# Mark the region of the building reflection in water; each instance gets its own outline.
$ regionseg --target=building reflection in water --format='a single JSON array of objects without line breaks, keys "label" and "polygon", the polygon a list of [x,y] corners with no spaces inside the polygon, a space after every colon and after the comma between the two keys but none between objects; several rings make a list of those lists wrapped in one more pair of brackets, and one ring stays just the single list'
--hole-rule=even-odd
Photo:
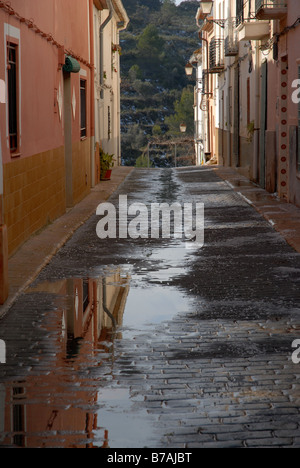
[{"label": "building reflection in water", "polygon": [[102,366],[113,366],[113,343],[118,334],[118,329],[122,324],[125,307],[130,286],[128,275],[122,276],[120,269],[116,269],[106,277],[95,279],[68,279],[53,283],[40,284],[28,293],[36,293],[63,298],[63,305],[51,313],[51,319],[45,325],[50,332],[48,344],[37,358],[40,361],[44,359],[46,369],[22,379],[11,382],[0,383],[0,446],[33,447],[76,447],[91,448],[108,446],[108,433],[104,429],[102,440],[97,438],[95,446],[95,432],[99,427],[96,414],[99,389],[103,378]]}]

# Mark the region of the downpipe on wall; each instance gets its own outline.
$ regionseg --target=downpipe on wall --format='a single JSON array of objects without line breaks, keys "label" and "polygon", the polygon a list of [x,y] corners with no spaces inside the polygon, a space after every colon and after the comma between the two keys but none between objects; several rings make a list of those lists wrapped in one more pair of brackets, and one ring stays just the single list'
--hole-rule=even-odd
[{"label": "downpipe on wall", "polygon": [[100,35],[99,33],[100,39],[100,86],[101,90],[100,93],[100,97],[103,101],[104,97],[104,91],[103,87],[104,83],[104,30],[111,20],[113,16],[114,10],[112,2],[112,0],[107,0],[107,4],[109,9],[109,14],[105,21],[101,24],[100,29]]}]

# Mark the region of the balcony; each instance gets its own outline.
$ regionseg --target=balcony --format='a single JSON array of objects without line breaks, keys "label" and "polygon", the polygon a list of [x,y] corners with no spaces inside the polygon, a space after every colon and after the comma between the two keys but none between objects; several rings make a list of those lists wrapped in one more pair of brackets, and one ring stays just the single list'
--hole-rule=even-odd
[{"label": "balcony", "polygon": [[287,13],[287,0],[256,0],[255,4],[256,18],[260,20],[275,20],[282,19]]},{"label": "balcony", "polygon": [[225,21],[225,56],[234,56],[238,55],[239,51],[239,48],[237,32],[236,28],[237,22],[236,18],[230,18]]},{"label": "balcony", "polygon": [[269,21],[259,21],[256,20],[252,21],[246,21],[239,25],[237,29],[238,33],[238,41],[260,40],[267,36],[269,36],[270,32],[270,26]]},{"label": "balcony", "polygon": [[209,52],[209,72],[212,73],[219,73],[224,70],[224,41],[223,39],[219,39],[213,38],[210,43]]}]

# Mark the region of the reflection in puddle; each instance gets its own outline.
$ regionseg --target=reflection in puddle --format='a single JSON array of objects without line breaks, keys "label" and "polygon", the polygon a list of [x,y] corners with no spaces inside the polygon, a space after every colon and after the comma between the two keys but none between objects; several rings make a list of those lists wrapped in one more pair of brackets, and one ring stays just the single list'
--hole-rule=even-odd
[{"label": "reflection in puddle", "polygon": [[[149,417],[141,406],[140,396],[131,395],[129,389],[111,387],[110,383],[114,378],[115,342],[144,330],[151,324],[156,325],[186,309],[186,298],[179,292],[165,284],[169,277],[184,272],[173,265],[172,256],[164,261],[164,269],[154,268],[152,272],[131,273],[115,267],[104,276],[97,278],[76,278],[36,284],[29,289],[24,297],[24,304],[16,304],[16,313],[22,313],[28,300],[30,314],[35,314],[28,329],[34,325],[39,333],[38,339],[33,333],[20,335],[21,339],[8,345],[7,361],[11,368],[11,380],[0,383],[0,446],[35,447],[83,447],[87,448],[112,446],[119,447],[146,446],[151,437],[152,428],[145,422]],[[13,309],[7,320],[16,321]],[[21,378],[18,372],[19,367],[27,370]],[[158,252],[153,252],[153,262],[157,261]],[[34,311],[33,303],[38,305]],[[159,278],[158,284],[154,282]]]},{"label": "reflection in puddle", "polygon": [[[112,360],[113,339],[118,336],[112,333],[122,322],[127,297],[129,289],[128,277],[122,277],[119,268],[105,278],[95,279],[70,279],[49,283],[39,284],[29,290],[24,300],[33,301],[36,296],[43,293],[45,308],[49,310],[49,304],[56,296],[57,307],[45,315],[45,322],[39,327],[45,330],[45,340],[38,343],[39,350],[33,350],[34,345],[27,336],[23,346],[14,355],[8,345],[8,362],[14,373],[18,367],[24,367],[26,361],[36,364],[30,368],[27,376],[0,384],[0,446],[35,447],[94,447],[95,431],[98,426],[95,410],[99,404],[98,399],[98,390],[105,378],[106,367]],[[47,308],[45,304],[46,298],[48,298]],[[9,319],[13,320],[13,311]]]},{"label": "reflection in puddle", "polygon": [[182,294],[174,289],[170,288],[168,289],[157,286],[144,289],[132,288],[129,294],[125,313],[123,321],[123,326],[137,329],[141,329],[148,324],[158,324],[173,317],[177,313],[182,312],[186,306],[186,300]]},{"label": "reflection in puddle", "polygon": [[117,329],[122,323],[127,298],[130,286],[129,281],[129,275],[123,276],[120,268],[108,276],[97,279],[68,279],[57,282],[50,283],[42,283],[29,290],[28,293],[35,293],[39,292],[55,294],[59,299],[56,301],[61,314],[60,323],[56,325],[61,328],[61,345],[64,349],[65,358],[68,360],[79,356],[81,347],[87,345],[97,349],[100,343],[111,339],[111,333]]},{"label": "reflection in puddle", "polygon": [[[153,435],[153,431],[152,427],[145,423],[149,417],[145,409],[137,408],[139,403],[139,398],[130,396],[130,389],[122,388],[101,389],[99,393],[99,401],[103,401],[106,403],[98,410],[98,419],[102,427],[102,430],[107,438],[107,446],[118,448],[129,448],[127,447],[142,448],[148,446]],[[120,411],[122,415],[120,418]]]}]

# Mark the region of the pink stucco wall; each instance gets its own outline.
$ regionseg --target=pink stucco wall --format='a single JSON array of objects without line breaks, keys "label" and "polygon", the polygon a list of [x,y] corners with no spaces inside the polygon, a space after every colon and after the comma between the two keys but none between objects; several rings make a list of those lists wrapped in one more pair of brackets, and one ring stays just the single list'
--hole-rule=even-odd
[{"label": "pink stucco wall", "polygon": [[[9,15],[0,9],[0,37],[4,38],[5,30],[8,34],[7,39],[12,35],[12,41],[16,40],[19,51],[19,92],[18,100],[20,120],[20,152],[23,158],[59,147],[64,144],[63,121],[59,116],[57,100],[59,89],[63,92],[63,84],[62,71],[58,69],[59,50],[57,46],[29,28],[27,24],[22,22],[14,15]],[[11,6],[17,14],[24,18],[32,20],[42,33],[51,34],[57,43],[63,45],[66,49],[74,52],[76,56],[82,57],[88,64],[90,60],[89,27],[89,9],[88,1],[78,0],[47,0],[47,2],[36,0],[11,0]],[[77,110],[73,124],[72,140],[80,140],[79,123],[79,74],[72,76],[72,91],[75,95]],[[7,106],[1,106],[0,110],[2,147],[3,151],[3,163],[9,162],[11,158],[7,140],[6,118]],[[5,45],[3,40],[0,56],[0,78],[6,82]],[[89,80],[89,66],[81,63],[86,79]],[[90,113],[88,100],[87,116]]]}]

